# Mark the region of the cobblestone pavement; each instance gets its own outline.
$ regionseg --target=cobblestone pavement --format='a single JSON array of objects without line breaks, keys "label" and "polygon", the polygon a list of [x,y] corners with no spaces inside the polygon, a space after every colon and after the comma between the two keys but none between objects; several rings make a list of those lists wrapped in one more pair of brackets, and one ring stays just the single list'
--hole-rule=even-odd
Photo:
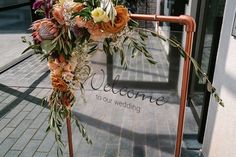
[{"label": "cobblestone pavement", "polygon": [[[79,98],[73,110],[76,117],[80,119],[85,126],[89,135],[94,143],[91,146],[87,145],[78,132],[78,130],[73,123],[73,143],[75,156],[84,157],[172,157],[174,153],[178,113],[178,98],[174,92],[146,91],[134,89],[129,89],[135,92],[139,92],[154,99],[163,96],[170,99],[166,104],[159,106],[152,103],[147,99],[144,100],[140,97],[134,98],[130,98],[126,95],[112,93],[112,89],[108,92],[104,91],[105,83],[101,69],[104,69],[106,74],[106,68],[102,62],[93,64],[95,76],[88,81],[85,87],[87,102],[86,104]],[[57,146],[55,142],[53,133],[45,133],[49,111],[47,108],[40,106],[41,98],[46,97],[50,92],[49,72],[45,62],[40,62],[38,57],[34,55],[5,72],[0,75],[0,156],[7,157],[53,157],[57,155],[56,150]],[[196,126],[193,124],[194,120],[190,118],[186,120],[186,133],[196,132]],[[66,144],[67,134],[64,126],[63,133],[63,140]],[[68,150],[67,145],[65,147],[65,156],[68,156]],[[98,90],[92,90],[93,85]],[[105,58],[102,56],[96,56],[99,58]],[[116,92],[120,89],[114,89]],[[97,88],[101,85],[101,88]]]}]

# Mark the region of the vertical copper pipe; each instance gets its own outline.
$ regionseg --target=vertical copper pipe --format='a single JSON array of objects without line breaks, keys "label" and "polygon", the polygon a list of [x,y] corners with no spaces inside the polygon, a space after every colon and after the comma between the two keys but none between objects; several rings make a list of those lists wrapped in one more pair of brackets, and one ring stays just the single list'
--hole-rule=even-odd
[{"label": "vertical copper pipe", "polygon": [[[176,16],[167,16],[151,15],[131,14],[130,17],[137,20],[154,21],[169,22],[174,23],[178,23],[186,26],[186,30],[187,34],[186,37],[185,50],[188,55],[191,56],[191,50],[193,37],[193,33],[195,30],[196,26],[195,22],[192,17],[186,15]],[[175,157],[180,157],[181,153],[181,146],[183,135],[184,124],[185,118],[185,113],[187,100],[188,86],[189,75],[190,67],[190,61],[188,56],[184,62],[183,77],[182,81],[181,94],[180,104],[178,122],[177,135],[175,151]]]},{"label": "vertical copper pipe", "polygon": [[[189,76],[190,68],[190,59],[187,57],[184,63],[183,73],[182,86],[181,91],[181,95],[179,111],[178,125],[177,134],[176,144],[175,151],[175,157],[180,157],[181,153],[181,145],[183,137],[184,125],[185,117],[186,105],[187,101],[188,85]],[[191,32],[187,32],[186,41],[185,50],[190,56],[191,52],[192,41],[193,33]]]},{"label": "vertical copper pipe", "polygon": [[69,152],[69,157],[73,157],[73,149],[72,134],[71,121],[70,117],[67,117],[66,120],[67,130],[68,138]]}]

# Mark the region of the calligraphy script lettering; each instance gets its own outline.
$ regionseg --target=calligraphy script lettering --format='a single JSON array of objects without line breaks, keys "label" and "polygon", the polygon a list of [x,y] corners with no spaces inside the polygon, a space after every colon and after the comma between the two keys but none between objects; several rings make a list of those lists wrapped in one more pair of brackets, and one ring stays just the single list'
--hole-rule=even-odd
[{"label": "calligraphy script lettering", "polygon": [[91,88],[94,90],[102,90],[106,92],[111,92],[114,94],[118,94],[121,96],[125,96],[131,99],[132,98],[134,99],[141,98],[141,100],[149,99],[150,104],[151,103],[154,103],[159,106],[164,105],[169,100],[163,96],[161,96],[157,98],[155,98],[151,96],[147,96],[145,95],[147,94],[136,91],[132,89],[128,89],[127,87],[123,87],[119,89],[115,89],[115,85],[118,84],[120,76],[118,74],[115,78],[110,85],[109,83],[104,84],[105,80],[105,73],[103,69],[101,69],[102,73],[102,78],[100,82],[98,83],[96,83],[97,85],[94,84],[95,80],[96,73],[93,74],[91,78]]}]

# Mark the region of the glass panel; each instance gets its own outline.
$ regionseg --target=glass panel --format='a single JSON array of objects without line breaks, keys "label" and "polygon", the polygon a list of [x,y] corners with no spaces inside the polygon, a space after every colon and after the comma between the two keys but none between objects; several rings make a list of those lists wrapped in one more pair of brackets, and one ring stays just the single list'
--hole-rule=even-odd
[{"label": "glass panel", "polygon": [[[176,137],[179,106],[179,97],[177,91],[160,90],[157,86],[155,89],[155,82],[161,81],[166,82],[169,69],[167,56],[163,54],[160,40],[156,38],[151,38],[148,42],[150,47],[149,48],[158,62],[157,65],[151,65],[146,61],[142,55],[138,56],[134,59],[130,57],[131,50],[125,52],[128,58],[128,69],[124,71],[120,64],[119,59],[119,55],[113,57],[114,64],[106,66],[105,54],[100,53],[93,57],[93,68],[94,74],[85,86],[85,94],[88,102],[84,104],[82,98],[74,109],[79,118],[86,124],[88,132],[92,138],[94,143],[90,148],[78,134],[78,130],[74,129],[74,143],[76,155],[92,156],[103,157],[101,156],[113,157],[117,156],[124,157],[132,156],[149,157],[159,156],[168,157],[173,157],[174,155]],[[107,83],[107,79],[111,74],[106,68],[110,66],[114,68],[112,80]],[[150,90],[144,83],[149,82],[153,83],[154,88]],[[140,85],[137,89],[131,84],[138,81]],[[130,83],[123,84],[124,79]],[[167,68],[161,67],[165,63]]]},{"label": "glass panel", "polygon": [[[220,32],[221,31],[216,32],[215,29],[219,27],[215,26],[218,25],[218,17],[222,17],[223,15],[225,0],[218,0],[216,1],[210,0],[208,5],[207,7],[206,26],[206,30],[205,34],[202,35],[204,36],[203,43],[203,48],[202,52],[203,53],[199,52],[199,56],[201,66],[203,70],[207,73],[209,73],[209,68],[211,60],[211,55],[216,54],[217,48],[216,50],[212,49],[216,46],[216,44],[212,42],[216,39],[214,38],[219,38],[218,36]],[[191,94],[191,98],[195,108],[199,118],[200,117],[201,117],[202,108],[204,104],[205,98],[205,86],[204,86],[202,81],[197,79],[197,80],[194,86],[194,90]]]},{"label": "glass panel", "polygon": [[29,0],[1,0],[0,3],[0,8],[3,8],[9,6],[21,4],[26,3],[31,1]]},{"label": "glass panel", "polygon": [[128,69],[124,71],[122,67],[120,65],[120,60],[118,55],[117,55],[113,57],[114,63],[114,69],[113,67],[114,72],[113,79],[118,75],[120,76],[120,80],[132,81],[143,82],[159,82],[168,83],[169,79],[169,62],[167,58],[168,57],[166,51],[164,51],[162,47],[161,40],[153,37],[149,37],[151,38],[146,43],[149,45],[148,50],[153,56],[153,57],[157,59],[158,63],[157,65],[152,65],[147,62],[149,61],[146,61],[144,56],[139,55],[134,58],[131,57],[131,54],[129,54],[128,59],[129,67]]},{"label": "glass panel", "polygon": [[30,6],[24,6],[26,7],[22,7],[10,10],[0,12],[0,33],[18,33],[27,32],[31,24],[31,10]]}]

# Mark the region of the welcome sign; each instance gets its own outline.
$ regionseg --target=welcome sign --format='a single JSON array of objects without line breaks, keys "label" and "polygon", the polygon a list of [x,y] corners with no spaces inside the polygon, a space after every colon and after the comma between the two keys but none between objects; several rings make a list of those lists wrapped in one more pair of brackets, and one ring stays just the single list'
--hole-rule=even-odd
[{"label": "welcome sign", "polygon": [[[107,78],[111,74],[107,70],[107,66],[113,66],[115,71],[118,65],[106,65],[105,55],[102,53],[93,57],[92,65],[94,70],[90,78],[86,82],[85,87],[85,94],[86,102],[84,102],[82,98],[73,109],[73,110],[78,117],[86,126],[88,134],[94,143],[90,147],[82,140],[74,145],[74,151],[78,153],[79,157],[82,153],[85,156],[118,156],[122,157],[137,156],[145,156],[149,157],[160,156],[173,156],[175,148],[179,103],[179,97],[175,91],[156,90],[145,88],[135,88],[128,85],[123,85],[122,82],[125,78],[122,73],[118,74],[114,73],[113,80],[109,82]],[[138,70],[129,70],[136,68],[133,66],[124,71],[129,73],[129,76],[145,72]],[[77,131],[75,127],[73,132],[73,136],[77,136]],[[153,75],[156,76],[156,73],[150,74],[146,73],[147,76]],[[156,51],[156,53],[165,53],[162,51]],[[147,81],[144,75],[143,82]],[[127,76],[126,79],[130,79]]]}]

